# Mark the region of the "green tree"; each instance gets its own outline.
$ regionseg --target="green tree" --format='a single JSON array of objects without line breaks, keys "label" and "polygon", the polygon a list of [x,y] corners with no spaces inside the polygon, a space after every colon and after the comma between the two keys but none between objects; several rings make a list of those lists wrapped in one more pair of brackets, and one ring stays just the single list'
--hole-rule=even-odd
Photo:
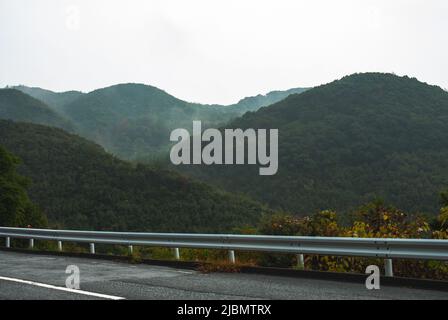
[{"label": "green tree", "polygon": [[444,190],[446,191],[441,192],[440,197],[442,199],[440,199],[442,207],[447,207],[448,205],[448,190]]},{"label": "green tree", "polygon": [[34,205],[30,201],[26,192],[26,188],[29,183],[28,179],[17,174],[16,169],[17,165],[20,163],[19,159],[11,154],[2,147],[0,145],[0,226],[17,226],[24,227],[30,225],[34,227],[41,227],[46,225],[46,219],[40,210]]}]

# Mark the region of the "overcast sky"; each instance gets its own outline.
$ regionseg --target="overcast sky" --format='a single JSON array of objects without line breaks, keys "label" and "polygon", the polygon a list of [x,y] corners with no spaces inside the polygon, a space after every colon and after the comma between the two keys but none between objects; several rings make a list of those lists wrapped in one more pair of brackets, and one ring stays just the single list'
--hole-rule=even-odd
[{"label": "overcast sky", "polygon": [[206,103],[233,103],[243,97],[278,89],[313,86],[328,82],[354,72],[380,71],[413,76],[423,81],[448,88],[448,0],[310,0],[306,1],[292,0],[116,0],[0,0],[0,86],[22,84],[60,91],[75,89],[85,91],[125,82],[136,82],[154,85],[180,98],[190,101]]}]

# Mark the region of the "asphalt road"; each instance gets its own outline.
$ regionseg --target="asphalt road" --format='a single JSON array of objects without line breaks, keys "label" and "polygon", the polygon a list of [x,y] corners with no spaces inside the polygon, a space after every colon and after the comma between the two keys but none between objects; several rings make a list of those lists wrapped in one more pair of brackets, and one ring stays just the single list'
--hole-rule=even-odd
[{"label": "asphalt road", "polygon": [[[448,299],[448,292],[434,291],[382,286],[380,290],[367,290],[363,283],[347,283],[335,281],[235,273],[217,273],[205,274],[194,271],[147,265],[136,265],[102,260],[29,254],[0,251],[0,299],[111,299],[115,298],[136,299],[228,299],[236,300],[253,299],[420,299]],[[65,271],[68,265],[77,265],[80,271],[80,289],[85,292],[64,292],[67,275]],[[94,294],[109,295],[105,297]]]}]

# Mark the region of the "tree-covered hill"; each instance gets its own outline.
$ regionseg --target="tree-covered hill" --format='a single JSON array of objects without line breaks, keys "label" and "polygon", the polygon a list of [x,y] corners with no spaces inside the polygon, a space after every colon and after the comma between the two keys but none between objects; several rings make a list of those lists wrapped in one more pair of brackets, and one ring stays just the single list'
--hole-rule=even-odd
[{"label": "tree-covered hill", "polygon": [[21,158],[23,163],[19,168],[20,173],[31,178],[33,182],[29,190],[30,198],[43,209],[48,216],[49,224],[69,228],[80,228],[102,230],[217,232],[229,231],[234,227],[256,222],[265,209],[257,203],[242,197],[224,192],[172,172],[159,170],[142,165],[134,166],[111,156],[99,146],[82,138],[67,133],[59,129],[39,125],[0,120],[0,144]]},{"label": "tree-covered hill", "polygon": [[50,90],[43,89],[38,87],[30,87],[21,85],[12,87],[12,88],[16,89],[37,99],[43,102],[55,111],[59,111],[63,106],[73,101],[83,94],[82,92],[78,91],[55,92]]},{"label": "tree-covered hill", "polygon": [[352,75],[297,95],[292,95],[278,103],[255,112],[250,112],[225,127],[234,128],[279,128],[279,172],[273,176],[258,176],[258,166],[238,166],[182,167],[192,174],[231,190],[242,191],[259,200],[265,201],[275,208],[282,208],[300,214],[308,214],[320,209],[349,210],[376,197],[380,197],[407,211],[437,211],[439,190],[448,187],[448,93],[438,87],[428,85],[411,78],[379,73],[353,74]]},{"label": "tree-covered hill", "polygon": [[29,122],[46,125],[62,128],[68,130],[73,130],[73,125],[67,120],[52,110],[45,104],[41,101],[21,92],[21,91],[13,89],[0,89],[0,119],[4,119],[18,121]]},{"label": "tree-covered hill", "polygon": [[139,157],[151,156],[168,150],[170,145],[169,137],[172,130],[178,128],[191,128],[193,120],[202,120],[205,126],[218,126],[235,117],[234,113],[225,111],[220,107],[189,103],[178,99],[155,87],[139,84],[121,84],[97,90],[81,96],[77,99],[63,107],[63,112],[71,121],[77,125],[79,134],[102,145],[110,152],[123,158],[132,159]]}]

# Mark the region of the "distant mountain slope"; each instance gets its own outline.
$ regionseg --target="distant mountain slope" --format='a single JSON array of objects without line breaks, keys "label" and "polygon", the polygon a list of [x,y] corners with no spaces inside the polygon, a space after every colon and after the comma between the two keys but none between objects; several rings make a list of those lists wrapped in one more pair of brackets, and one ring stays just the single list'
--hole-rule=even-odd
[{"label": "distant mountain slope", "polygon": [[171,144],[169,140],[169,135],[172,130],[178,128],[190,128],[193,120],[202,120],[204,127],[217,127],[224,124],[248,111],[253,111],[282,99],[293,93],[300,93],[307,89],[300,88],[283,91],[274,91],[267,94],[243,99],[238,103],[230,106],[212,105],[204,105],[186,102],[176,98],[157,88],[145,85],[128,83],[117,85],[96,90],[87,94],[76,91],[58,93],[48,90],[23,86],[18,86],[14,88],[42,101],[62,116],[67,117],[75,124],[77,133],[100,144],[110,152],[126,159],[155,159],[167,153]]},{"label": "distant mountain slope", "polygon": [[256,222],[265,209],[255,202],[242,197],[219,191],[202,183],[198,183],[172,172],[156,170],[142,165],[134,166],[129,163],[119,160],[106,153],[101,147],[84,139],[55,128],[31,124],[0,120],[0,143],[23,160],[23,164],[19,168],[20,173],[32,179],[33,183],[29,190],[30,198],[46,212],[50,224],[70,228],[81,228],[102,230],[169,231],[200,232],[229,232],[233,227]]},{"label": "distant mountain slope", "polygon": [[77,91],[55,92],[37,87],[29,87],[21,85],[19,86],[15,86],[11,88],[16,89],[37,99],[43,102],[55,111],[59,111],[61,107],[73,101],[84,93]]},{"label": "distant mountain slope", "polygon": [[181,168],[196,176],[229,189],[244,192],[275,207],[290,210],[296,213],[305,214],[321,209],[347,210],[378,196],[406,210],[415,211],[435,211],[438,205],[438,192],[448,186],[448,93],[437,87],[428,85],[407,77],[400,77],[390,74],[369,73],[353,75],[287,98],[276,104],[245,115],[231,123],[230,128],[279,128],[279,170],[275,176],[259,177],[257,166],[241,166],[185,167]]},{"label": "distant mountain slope", "polygon": [[308,88],[293,88],[288,90],[282,91],[274,91],[270,92],[265,95],[260,94],[256,96],[243,98],[237,103],[233,105],[228,106],[227,108],[234,109],[241,114],[243,114],[248,111],[256,111],[262,107],[265,107],[271,105],[280,101],[292,94],[300,94],[310,89]]},{"label": "distant mountain slope", "polygon": [[162,152],[166,152],[171,143],[169,139],[171,131],[177,128],[191,128],[193,120],[202,120],[205,126],[218,126],[237,116],[230,112],[226,112],[220,107],[189,103],[178,99],[157,88],[140,84],[122,84],[97,90],[81,96],[77,99],[63,107],[64,114],[77,125],[80,134],[102,145],[110,152],[124,158],[132,159],[138,157],[152,156]]},{"label": "distant mountain slope", "polygon": [[4,119],[41,124],[63,128],[67,130],[73,130],[72,124],[52,110],[44,103],[18,90],[12,89],[0,89],[0,119]]}]

